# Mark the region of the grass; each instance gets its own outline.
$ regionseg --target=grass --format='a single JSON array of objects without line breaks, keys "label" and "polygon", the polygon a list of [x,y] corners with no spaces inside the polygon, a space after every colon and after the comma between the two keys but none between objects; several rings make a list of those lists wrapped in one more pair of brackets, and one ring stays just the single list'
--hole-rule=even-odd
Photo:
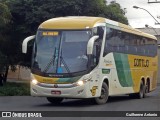
[{"label": "grass", "polygon": [[30,96],[30,84],[28,83],[8,83],[10,82],[6,83],[5,85],[1,86],[0,87],[0,96]]}]

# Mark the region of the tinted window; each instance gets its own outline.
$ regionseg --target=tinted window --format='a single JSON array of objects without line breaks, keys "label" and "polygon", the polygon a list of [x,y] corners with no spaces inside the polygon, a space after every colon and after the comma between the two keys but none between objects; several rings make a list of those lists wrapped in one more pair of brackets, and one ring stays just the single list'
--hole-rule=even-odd
[{"label": "tinted window", "polygon": [[157,55],[157,41],[153,40],[152,39],[140,36],[129,33],[114,29],[110,28],[107,28],[106,39],[104,53],[103,57],[104,56],[109,53],[112,52],[122,53],[129,54],[145,56],[150,56],[152,57]]}]

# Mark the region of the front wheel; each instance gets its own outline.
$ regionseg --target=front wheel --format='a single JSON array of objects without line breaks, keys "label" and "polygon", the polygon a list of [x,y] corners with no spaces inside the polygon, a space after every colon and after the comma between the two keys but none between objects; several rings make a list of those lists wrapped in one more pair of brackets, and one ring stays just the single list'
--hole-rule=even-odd
[{"label": "front wheel", "polygon": [[55,104],[60,104],[63,100],[63,98],[57,98],[51,97],[47,97],[47,100],[51,103],[57,105]]},{"label": "front wheel", "polygon": [[96,103],[100,105],[101,104],[105,104],[107,102],[109,94],[108,85],[104,82],[103,82],[101,90],[101,96],[97,98],[94,98]]}]

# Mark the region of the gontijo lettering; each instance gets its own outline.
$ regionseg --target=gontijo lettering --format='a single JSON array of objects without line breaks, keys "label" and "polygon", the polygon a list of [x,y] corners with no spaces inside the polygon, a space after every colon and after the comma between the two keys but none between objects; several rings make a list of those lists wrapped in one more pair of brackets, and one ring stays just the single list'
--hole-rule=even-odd
[{"label": "gontijo lettering", "polygon": [[149,67],[149,60],[141,59],[134,59],[134,66],[139,67]]}]

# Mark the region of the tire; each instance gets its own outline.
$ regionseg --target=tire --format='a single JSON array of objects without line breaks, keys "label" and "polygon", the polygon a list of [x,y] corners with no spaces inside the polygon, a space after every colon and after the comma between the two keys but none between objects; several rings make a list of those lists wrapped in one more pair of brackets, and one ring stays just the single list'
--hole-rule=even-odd
[{"label": "tire", "polygon": [[94,99],[96,103],[97,104],[102,105],[100,104],[105,104],[107,102],[109,94],[108,85],[104,82],[103,82],[101,90],[101,96],[96,98],[94,98]]},{"label": "tire", "polygon": [[145,97],[146,95],[145,88],[146,90],[146,88],[142,81],[141,80],[140,88],[139,92],[135,94],[136,96],[136,98],[141,99]]},{"label": "tire", "polygon": [[57,98],[51,97],[47,97],[47,100],[51,103],[55,105],[60,104],[63,100],[63,98]]},{"label": "tire", "polygon": [[149,81],[147,81],[146,86],[145,92],[148,93],[150,92],[150,86]]}]

